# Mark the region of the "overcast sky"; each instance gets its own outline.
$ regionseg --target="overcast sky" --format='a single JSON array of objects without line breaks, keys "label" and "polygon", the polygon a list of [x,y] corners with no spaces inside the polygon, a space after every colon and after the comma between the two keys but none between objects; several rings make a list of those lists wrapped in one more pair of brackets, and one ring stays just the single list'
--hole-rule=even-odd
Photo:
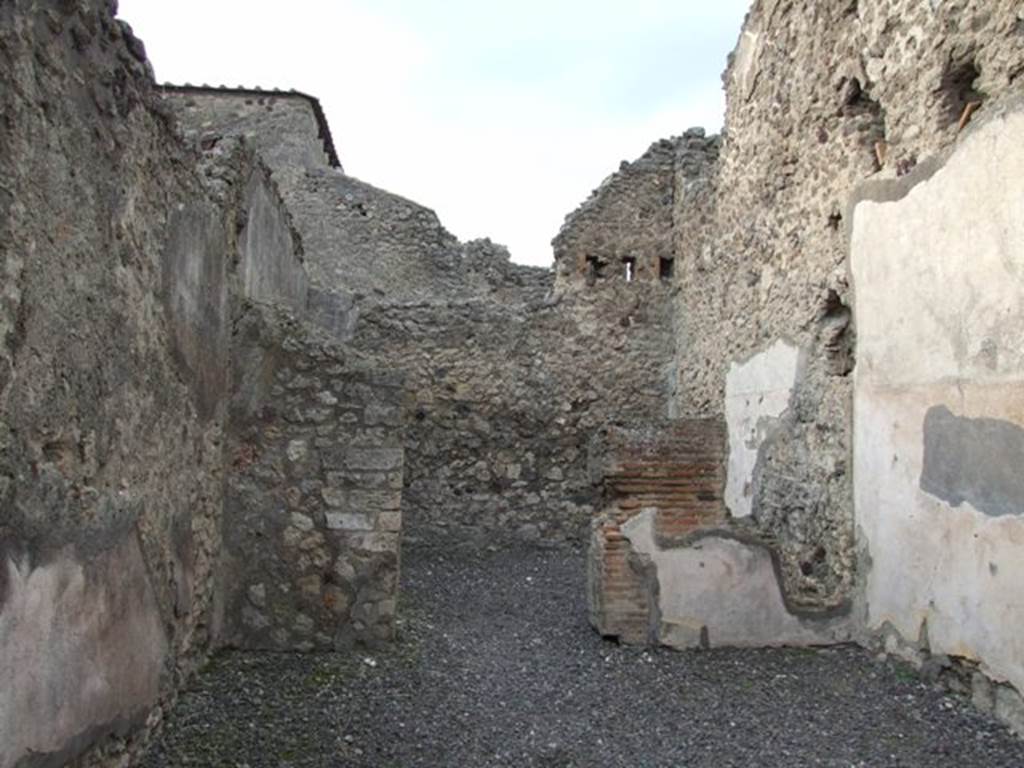
[{"label": "overcast sky", "polygon": [[720,76],[737,38],[749,0],[466,0],[201,0],[120,0],[120,14],[145,42],[159,82],[297,89],[321,98],[345,172],[435,209],[448,229],[463,240],[486,236],[509,246],[516,262],[550,265],[550,241],[567,215],[624,159],[633,160],[656,140],[698,125],[718,131],[724,107]]}]

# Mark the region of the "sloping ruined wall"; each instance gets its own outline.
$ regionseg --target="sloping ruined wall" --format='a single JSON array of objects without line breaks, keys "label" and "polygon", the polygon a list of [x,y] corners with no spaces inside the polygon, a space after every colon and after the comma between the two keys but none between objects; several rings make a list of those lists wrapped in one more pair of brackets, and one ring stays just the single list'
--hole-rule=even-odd
[{"label": "sloping ruined wall", "polygon": [[0,766],[59,764],[106,737],[144,725],[152,707],[188,674],[217,633],[214,599],[221,496],[222,404],[227,385],[227,268],[232,247],[221,210],[202,188],[191,157],[146,102],[151,84],[140,43],[113,16],[108,4],[13,1],[0,4],[0,258],[3,274],[0,313],[0,675]]},{"label": "sloping ruined wall", "polygon": [[730,510],[742,528],[773,543],[779,553],[787,590],[798,606],[825,608],[841,605],[855,594],[857,565],[851,474],[851,371],[855,364],[851,292],[846,269],[845,204],[855,185],[872,176],[905,174],[916,162],[955,139],[968,102],[987,103],[1012,87],[1024,67],[1022,24],[1018,4],[1004,0],[946,3],[893,0],[853,3],[782,2],[764,0],[754,3],[725,77],[729,105],[720,162],[707,179],[696,183],[681,178],[676,197],[679,253],[677,414],[726,416],[730,433]]},{"label": "sloping ruined wall", "polygon": [[158,93],[195,137],[203,150],[207,149],[225,136],[242,137],[249,141],[274,172],[282,188],[289,188],[307,171],[330,167],[341,168],[326,121],[318,102],[314,97],[294,91],[231,89],[200,86],[177,86],[165,85],[158,88]]},{"label": "sloping ruined wall", "polygon": [[674,260],[675,245],[672,235],[672,222],[676,155],[681,139],[666,139],[653,144],[645,154],[631,163],[623,161],[618,171],[610,175],[579,208],[568,215],[560,231],[553,241],[557,279],[560,285],[584,279],[592,283],[607,279],[656,281]]},{"label": "sloping ruined wall", "polygon": [[[288,119],[289,130],[303,130],[312,143],[314,122],[301,99],[275,99],[226,91],[180,92],[168,87],[163,99],[177,112],[186,138],[202,148],[237,135],[251,136],[271,167],[301,235],[312,281],[311,302],[320,292],[347,296],[351,304],[340,331],[360,351],[390,369],[405,372],[415,396],[405,462],[405,532],[411,541],[463,540],[479,543],[511,539],[558,541],[582,539],[596,494],[585,470],[586,446],[591,431],[610,417],[629,415],[656,419],[667,412],[672,347],[668,292],[658,273],[662,259],[670,263],[674,169],[680,157],[712,152],[715,145],[696,132],[676,141],[662,143],[618,173],[568,221],[560,237],[575,252],[597,239],[615,257],[636,251],[642,263],[635,286],[621,279],[587,285],[578,273],[555,296],[552,271],[511,264],[507,250],[485,239],[462,245],[442,227],[433,211],[318,163],[296,167],[298,159],[274,150],[284,119],[275,113],[307,111],[304,120]],[[644,216],[632,216],[630,205],[643,201]],[[603,223],[602,211],[621,214],[614,222]]]},{"label": "sloping ruined wall", "polygon": [[[903,179],[871,183],[862,189],[852,210],[850,257],[858,323],[858,364],[855,372],[854,465],[856,517],[869,563],[864,568],[868,629],[902,645],[933,655],[959,657],[978,664],[986,676],[1024,692],[1024,592],[1024,480],[1024,304],[1024,101],[1019,97],[1003,111],[990,101],[983,124],[966,132],[949,158],[934,158]],[[975,676],[975,698],[1024,730],[1024,707],[1008,687],[991,688],[982,677]]]},{"label": "sloping ruined wall", "polygon": [[175,113],[188,140],[202,147],[227,136],[244,136],[251,140],[271,169],[301,234],[310,278],[318,291],[338,296],[351,316],[337,325],[347,334],[355,322],[355,305],[464,298],[501,292],[506,286],[537,282],[531,270],[509,263],[507,251],[484,240],[464,245],[444,229],[433,210],[345,174],[338,164],[331,163],[333,144],[325,154],[324,135],[330,135],[313,99],[296,93],[166,87],[161,90],[165,102]]}]

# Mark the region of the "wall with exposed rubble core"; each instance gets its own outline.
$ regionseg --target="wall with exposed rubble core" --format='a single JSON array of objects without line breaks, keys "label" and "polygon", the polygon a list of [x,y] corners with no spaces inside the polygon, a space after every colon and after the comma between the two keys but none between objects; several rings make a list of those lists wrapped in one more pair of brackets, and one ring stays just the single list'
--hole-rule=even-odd
[{"label": "wall with exposed rubble core", "polygon": [[[671,268],[673,171],[680,158],[713,153],[715,143],[694,132],[680,139],[660,142],[633,164],[625,164],[567,222],[558,238],[563,253],[637,254],[636,279],[585,280],[586,272],[574,273],[574,279],[555,286],[551,270],[514,265],[506,249],[487,240],[459,243],[427,208],[372,186],[321,163],[295,170],[296,157],[268,151],[264,154],[281,189],[303,241],[304,254],[315,290],[352,297],[341,331],[359,351],[408,376],[414,396],[405,463],[404,536],[410,542],[582,541],[597,494],[586,473],[586,445],[591,431],[611,417],[657,418],[667,413],[673,343],[668,289],[658,270]],[[258,147],[273,147],[283,123],[272,115],[278,102],[217,90],[182,93],[171,86],[163,90],[165,102],[177,112],[186,139],[204,148],[237,136],[251,136]],[[308,143],[315,141],[312,119],[288,122],[288,130],[305,129]],[[285,99],[288,111],[304,101]],[[642,204],[642,216],[630,211]]]},{"label": "wall with exposed rubble core", "polygon": [[228,333],[227,269],[234,246],[224,210],[209,197],[194,169],[195,159],[178,144],[162,117],[146,106],[151,82],[140,43],[112,15],[105,3],[42,3],[13,0],[0,5],[0,255],[0,623],[0,766],[62,765],[98,741],[145,725],[154,705],[187,676],[217,635],[216,564],[220,547],[221,458]]},{"label": "wall with exposed rubble core", "polygon": [[[245,141],[235,136],[203,146],[201,155],[184,147],[154,99],[152,77],[142,46],[105,2],[60,3],[13,0],[0,7],[0,177],[0,491],[0,763],[0,767],[122,763],[137,752],[180,686],[213,647],[237,636],[245,621],[233,608],[256,592],[224,570],[224,560],[242,554],[233,529],[225,542],[225,482],[237,489],[241,468],[226,464],[226,451],[249,424],[231,419],[233,316],[254,299],[313,316],[299,238],[269,172]],[[345,612],[309,616],[343,639],[388,637],[397,576],[394,549],[370,538],[395,522],[367,502],[359,505],[375,531],[341,535],[331,548],[336,572],[347,553],[353,579],[336,583],[350,601]],[[318,332],[268,312],[260,347],[263,360],[336,358]],[[348,400],[369,404],[396,399],[396,382],[345,362],[346,376],[368,388]],[[267,604],[297,619],[305,573],[295,570],[288,605],[268,587]],[[340,416],[336,434],[316,436],[344,446],[372,438]],[[266,432],[302,431],[307,425],[263,410],[260,423]],[[351,505],[356,490],[380,479],[371,470],[337,484]],[[263,522],[248,510],[245,524],[273,526],[278,507]],[[309,494],[324,473],[309,467]],[[235,348],[238,364],[250,359]]]},{"label": "wall with exposed rubble core", "polygon": [[855,593],[857,566],[851,475],[851,390],[855,337],[846,255],[846,203],[855,186],[870,177],[900,175],[956,137],[968,104],[986,105],[1011,88],[1024,68],[1024,49],[1018,4],[1011,2],[926,3],[915,0],[828,4],[764,0],[753,4],[725,78],[729,105],[721,160],[703,184],[681,186],[676,198],[679,254],[677,414],[726,416],[730,435],[730,511],[750,530],[777,544],[788,593],[799,606],[829,608],[849,600]]},{"label": "wall with exposed rubble core", "polygon": [[305,172],[326,167],[342,169],[329,129],[316,97],[294,91],[239,89],[184,85],[158,86],[158,93],[196,137],[203,150],[208,150],[225,136],[243,137],[253,144],[262,158],[274,171],[282,187],[288,187]]},{"label": "wall with exposed rubble core", "polygon": [[[1024,10],[1007,0],[931,3],[906,0],[825,4],[760,0],[754,3],[725,76],[729,107],[720,158],[695,176],[678,173],[674,200],[676,365],[672,414],[680,417],[721,417],[728,438],[721,521],[704,523],[762,550],[776,565],[785,615],[848,618],[864,643],[884,635],[888,647],[977,667],[977,697],[1024,730],[1019,701],[1021,650],[1012,623],[1024,614],[1009,586],[1018,549],[1014,518],[1024,502],[1001,457],[1018,453],[1016,334],[1020,313],[1014,118],[1004,114],[1024,83]],[[612,543],[629,542],[625,562],[636,562],[647,580],[632,597],[637,611],[650,611],[651,600],[684,608],[693,625],[710,628],[726,602],[738,611],[753,611],[736,590],[716,591],[718,570],[689,568],[698,544],[664,552],[649,514],[624,518],[593,550],[599,566]],[[906,187],[856,192],[866,180],[907,177]],[[955,144],[959,147],[946,170],[931,178],[937,153]],[[852,253],[848,204],[855,193],[867,196],[856,207]],[[730,642],[757,639],[765,625],[750,626]],[[807,642],[782,630],[776,639]],[[970,124],[994,124],[973,134]]]},{"label": "wall with exposed rubble core", "polygon": [[719,142],[716,136],[706,140],[703,129],[692,129],[682,136],[657,142],[634,162],[623,161],[617,171],[606,178],[584,203],[567,216],[560,231],[553,241],[557,287],[562,291],[582,282],[592,285],[609,281],[670,282],[673,276],[677,246],[675,229],[677,173],[687,178],[696,174],[717,156]]},{"label": "wall with exposed rubble core", "polygon": [[556,271],[513,266],[505,249],[487,240],[459,244],[428,209],[343,174],[317,100],[295,93],[154,87],[143,49],[106,0],[10,0],[0,5],[0,589],[0,767],[124,762],[188,675],[216,644],[314,650],[393,636],[400,529],[417,542],[574,541],[591,532],[589,595],[593,623],[606,634],[679,647],[826,643],[852,639],[971,677],[974,699],[1024,731],[1021,571],[1024,429],[1020,392],[1024,22],[1018,0],[755,1],[725,76],[729,107],[724,140],[690,131],[621,166],[567,221],[555,241]]}]

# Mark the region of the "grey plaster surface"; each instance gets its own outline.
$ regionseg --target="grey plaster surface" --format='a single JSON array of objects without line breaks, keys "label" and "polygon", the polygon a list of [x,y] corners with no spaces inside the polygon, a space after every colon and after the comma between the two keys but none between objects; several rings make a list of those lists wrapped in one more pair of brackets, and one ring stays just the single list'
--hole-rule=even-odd
[{"label": "grey plaster surface", "polygon": [[999,419],[958,417],[945,405],[929,408],[924,420],[923,431],[924,445],[920,488],[957,508],[966,501],[989,516],[1024,515],[1024,428],[1014,423]]}]

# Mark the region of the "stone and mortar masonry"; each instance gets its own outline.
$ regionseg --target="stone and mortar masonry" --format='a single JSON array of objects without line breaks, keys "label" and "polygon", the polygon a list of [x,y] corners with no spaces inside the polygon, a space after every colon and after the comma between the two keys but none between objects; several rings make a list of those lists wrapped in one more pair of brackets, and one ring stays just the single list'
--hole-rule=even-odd
[{"label": "stone and mortar masonry", "polygon": [[[1010,0],[986,0],[937,3],[897,0],[829,4],[759,0],[751,9],[725,77],[729,107],[719,162],[697,177],[677,176],[676,389],[672,413],[683,416],[726,416],[731,435],[749,431],[743,443],[730,446],[730,472],[739,467],[750,479],[734,478],[740,520],[729,520],[772,548],[779,560],[784,590],[794,610],[829,611],[851,604],[859,617],[862,580],[872,565],[870,553],[858,551],[852,475],[852,373],[859,362],[847,238],[849,198],[863,181],[902,177],[965,135],[965,126],[995,111],[1019,89],[1024,66],[1024,12]],[[927,647],[928,642],[887,635],[888,648]],[[875,643],[862,631],[860,641]]]},{"label": "stone and mortar masonry", "polygon": [[360,306],[381,303],[408,303],[489,297],[499,299],[540,289],[550,281],[548,271],[511,264],[507,250],[485,239],[463,244],[443,227],[433,210],[349,175],[325,153],[314,100],[301,94],[190,88],[166,86],[160,91],[165,104],[174,112],[185,140],[202,148],[228,137],[244,137],[252,143],[270,168],[302,236],[308,271],[314,288],[346,307],[348,316],[338,323],[338,330],[350,334]]},{"label": "stone and mortar masonry", "polygon": [[227,266],[233,243],[220,208],[208,195],[195,171],[195,157],[177,142],[163,115],[150,108],[151,76],[141,45],[106,2],[67,3],[14,0],[0,4],[0,393],[0,691],[0,765],[40,765],[67,762],[113,734],[125,736],[159,719],[158,702],[166,701],[204,656],[217,634],[216,567],[220,549],[223,411],[227,380]]},{"label": "stone and mortar masonry", "polygon": [[556,282],[559,291],[572,290],[582,282],[591,285],[617,281],[670,282],[674,273],[677,248],[676,216],[680,213],[676,205],[677,179],[700,176],[704,168],[716,159],[720,142],[718,137],[706,138],[703,129],[689,129],[681,136],[656,142],[639,158],[632,162],[623,161],[617,171],[606,178],[584,203],[568,215],[553,242]]},{"label": "stone and mortar masonry", "polygon": [[334,341],[279,309],[250,304],[235,322],[233,346],[235,384],[228,444],[231,463],[225,509],[225,555],[228,586],[226,643],[237,647],[304,650],[345,648],[356,642],[372,644],[393,638],[398,581],[403,465],[405,391],[401,376],[379,373],[354,358]]},{"label": "stone and mortar masonry", "polygon": [[518,541],[551,543],[584,541],[598,496],[587,470],[587,446],[594,431],[610,418],[652,418],[665,414],[667,403],[666,370],[672,354],[667,290],[661,284],[614,282],[516,304],[490,300],[372,307],[362,314],[352,344],[388,367],[406,372],[414,399],[406,449],[405,536],[411,542],[468,542],[480,546]]},{"label": "stone and mortar masonry", "polygon": [[955,139],[968,102],[984,103],[1015,87],[1024,66],[1020,10],[1013,1],[929,3],[906,0],[829,4],[764,0],[753,5],[725,78],[729,106],[720,162],[697,183],[680,176],[676,198],[678,259],[677,330],[677,392],[673,412],[685,416],[725,414],[727,376],[732,366],[745,364],[782,340],[800,350],[799,372],[785,413],[753,442],[759,457],[749,496],[754,526],[779,550],[788,594],[807,608],[836,606],[854,597],[857,569],[850,458],[851,377],[855,340],[845,238],[846,200],[857,184],[871,177],[903,175],[919,161]]},{"label": "stone and mortar masonry", "polygon": [[[584,276],[555,285],[552,271],[511,264],[507,250],[484,239],[460,245],[429,209],[351,177],[310,154],[279,149],[283,130],[305,130],[306,140],[286,139],[291,148],[315,144],[312,114],[305,100],[220,91],[179,93],[171,88],[164,90],[164,101],[175,110],[187,140],[203,147],[241,135],[252,141],[270,166],[299,231],[315,290],[348,297],[350,307],[342,332],[358,350],[387,368],[405,372],[415,396],[408,432],[405,473],[405,529],[407,541],[469,541],[479,545],[512,540],[554,542],[585,539],[597,492],[586,472],[586,446],[593,431],[609,418],[659,418],[667,413],[672,327],[667,282],[658,278],[662,259],[671,262],[674,166],[714,148],[697,133],[656,145],[635,163],[623,165],[567,223],[559,237],[565,248],[604,248],[610,258],[636,253],[640,260],[632,285],[619,273],[588,283]],[[633,207],[643,205],[643,216],[633,215]]]},{"label": "stone and mortar masonry", "polygon": [[[302,314],[313,314],[298,236],[271,177],[244,138],[228,137],[190,149],[180,142],[169,115],[154,98],[152,76],[141,42],[114,16],[114,3],[17,0],[0,4],[0,389],[0,678],[0,766],[128,765],[190,674],[241,618],[224,614],[224,600],[233,594],[223,570],[224,488],[232,473],[225,439],[231,384],[231,317],[251,299],[276,302]],[[337,548],[351,548],[351,574],[349,607],[330,624],[335,636],[347,620],[353,641],[389,636],[397,574],[395,503],[354,497],[366,481],[400,485],[400,438],[386,473],[342,465],[337,489],[379,530],[337,533]],[[279,339],[310,359],[341,359],[314,331],[306,331],[284,315],[269,313],[262,340]],[[344,440],[367,441],[391,396],[362,394],[350,393],[366,428]],[[352,387],[390,387],[364,366],[345,365]]]},{"label": "stone and mortar masonry", "polygon": [[[687,616],[694,584],[736,588],[750,608],[771,605],[770,621],[724,623],[710,635],[721,642],[814,642],[793,616],[843,608],[857,591],[847,425],[855,339],[843,232],[846,196],[862,178],[904,175],[928,155],[953,142],[973,110],[982,115],[1020,85],[1024,16],[1011,0],[965,2],[755,3],[726,78],[731,103],[724,142],[693,133],[657,145],[637,163],[624,165],[568,222],[559,239],[558,283],[549,299],[550,273],[510,265],[504,250],[488,241],[459,245],[428,210],[331,169],[316,110],[306,96],[242,94],[242,115],[225,128],[194,98],[181,120],[202,159],[175,140],[168,115],[154,107],[142,45],[113,16],[111,3],[14,0],[0,5],[1,178],[0,195],[0,488],[3,570],[0,574],[0,666],[12,684],[0,707],[0,763],[63,761],[159,718],[159,708],[222,633],[220,596],[230,603],[224,632],[242,644],[324,648],[388,636],[398,567],[393,494],[405,473],[416,535],[487,541],[505,535],[552,540],[577,537],[598,499],[581,466],[584,442],[609,415],[648,420],[663,413],[730,420],[729,391],[745,400],[736,413],[751,430],[741,463],[751,482],[738,484],[745,539],[665,540],[655,504],[643,505],[598,545],[629,543],[626,565],[659,579],[628,583],[634,616],[665,641],[665,616]],[[378,409],[398,397],[398,380],[348,369],[344,354],[290,318],[236,302],[245,295],[287,304],[409,373],[416,399],[406,461]],[[240,557],[266,563],[275,580],[243,577],[244,593],[216,588],[225,478],[262,513],[237,506]],[[231,426],[231,452],[224,447],[231,352],[248,380],[264,382],[234,402],[264,404]],[[986,689],[983,663],[974,681],[977,697],[1007,711],[1017,695],[1009,685]],[[336,435],[318,435],[320,407],[339,413],[350,402],[353,420]],[[322,364],[367,387],[344,401]],[[668,630],[674,645],[704,644],[704,633],[682,623]],[[745,582],[702,576],[712,554],[720,570],[758,574]],[[242,537],[248,524],[274,533],[264,550]],[[771,373],[765,411],[758,412],[757,371]],[[231,346],[232,307],[252,349]],[[293,221],[303,238],[313,289],[306,285]],[[274,182],[245,154],[247,142],[260,151]],[[910,638],[892,633],[891,647],[906,650]],[[294,409],[271,413],[279,398],[294,400]],[[279,504],[278,478],[295,490]],[[102,685],[81,684],[100,669]]]},{"label": "stone and mortar masonry", "polygon": [[[977,396],[998,371],[1011,371],[1019,302],[1007,304],[998,330],[965,331],[1002,307],[1006,278],[981,290],[973,288],[996,264],[1013,273],[1012,226],[998,226],[999,239],[984,235],[1003,213],[1012,184],[995,177],[1013,158],[986,158],[978,147],[996,147],[996,138],[976,142],[974,173],[990,182],[967,197],[995,196],[993,204],[976,214],[967,202],[941,214],[920,241],[973,212],[978,252],[955,277],[988,302],[958,302],[949,289],[916,319],[902,316],[874,340],[918,334],[896,359],[864,376],[897,376],[949,334],[958,357],[958,405],[934,404],[925,422],[925,472],[917,470],[921,401],[906,401],[907,415],[861,429],[860,462],[878,469],[857,481],[860,494],[874,498],[855,518],[851,459],[852,374],[859,363],[847,240],[850,197],[863,181],[913,177],[944,148],[967,141],[974,123],[993,121],[1008,131],[1003,113],[1019,92],[1024,65],[1024,11],[1012,2],[928,3],[889,1],[824,4],[755,2],[725,76],[730,105],[719,159],[712,151],[675,165],[673,238],[676,368],[671,375],[673,416],[725,418],[730,442],[724,465],[728,478],[720,529],[735,542],[700,538],[665,549],[650,514],[607,515],[594,528],[590,561],[594,625],[630,641],[705,644],[693,631],[670,638],[651,617],[655,607],[672,608],[706,628],[725,601],[759,622],[720,622],[726,643],[833,642],[850,638],[918,660],[931,676],[948,679],[1020,730],[1024,709],[1012,684],[1021,661],[1014,632],[999,628],[1018,613],[1002,579],[1016,520],[1000,517],[997,522],[942,508],[934,498],[918,498],[922,489],[960,508],[966,495],[983,505],[998,497],[1000,516],[1013,515],[1022,501],[1007,483],[962,492],[972,474],[1003,478],[995,444],[977,445],[981,433],[1007,441],[1019,432],[1015,394]],[[559,281],[620,278],[619,262],[628,255],[589,236],[560,239]],[[639,217],[646,202],[616,191],[613,176],[577,215],[603,202],[609,223]],[[917,242],[901,243],[893,260],[921,259],[908,273],[925,281],[950,237],[923,250]],[[920,223],[890,221],[891,233],[859,257],[868,262]],[[890,297],[858,295],[858,305],[873,313],[887,299],[896,314],[914,304]],[[902,447],[876,456],[862,443],[880,440],[892,430]],[[881,477],[909,473],[914,482],[879,493]],[[915,599],[918,607],[885,615],[884,605]],[[931,193],[941,200],[957,195],[956,180]],[[741,562],[749,575],[734,583],[724,575]],[[909,511],[920,505],[936,516],[931,525]],[[893,532],[878,534],[882,527],[905,528],[898,553]],[[917,296],[933,287],[924,283],[903,288]],[[935,567],[949,573],[929,588]],[[981,469],[970,463],[991,452]],[[871,529],[857,536],[856,520]],[[949,315],[933,333],[922,331]]]}]

